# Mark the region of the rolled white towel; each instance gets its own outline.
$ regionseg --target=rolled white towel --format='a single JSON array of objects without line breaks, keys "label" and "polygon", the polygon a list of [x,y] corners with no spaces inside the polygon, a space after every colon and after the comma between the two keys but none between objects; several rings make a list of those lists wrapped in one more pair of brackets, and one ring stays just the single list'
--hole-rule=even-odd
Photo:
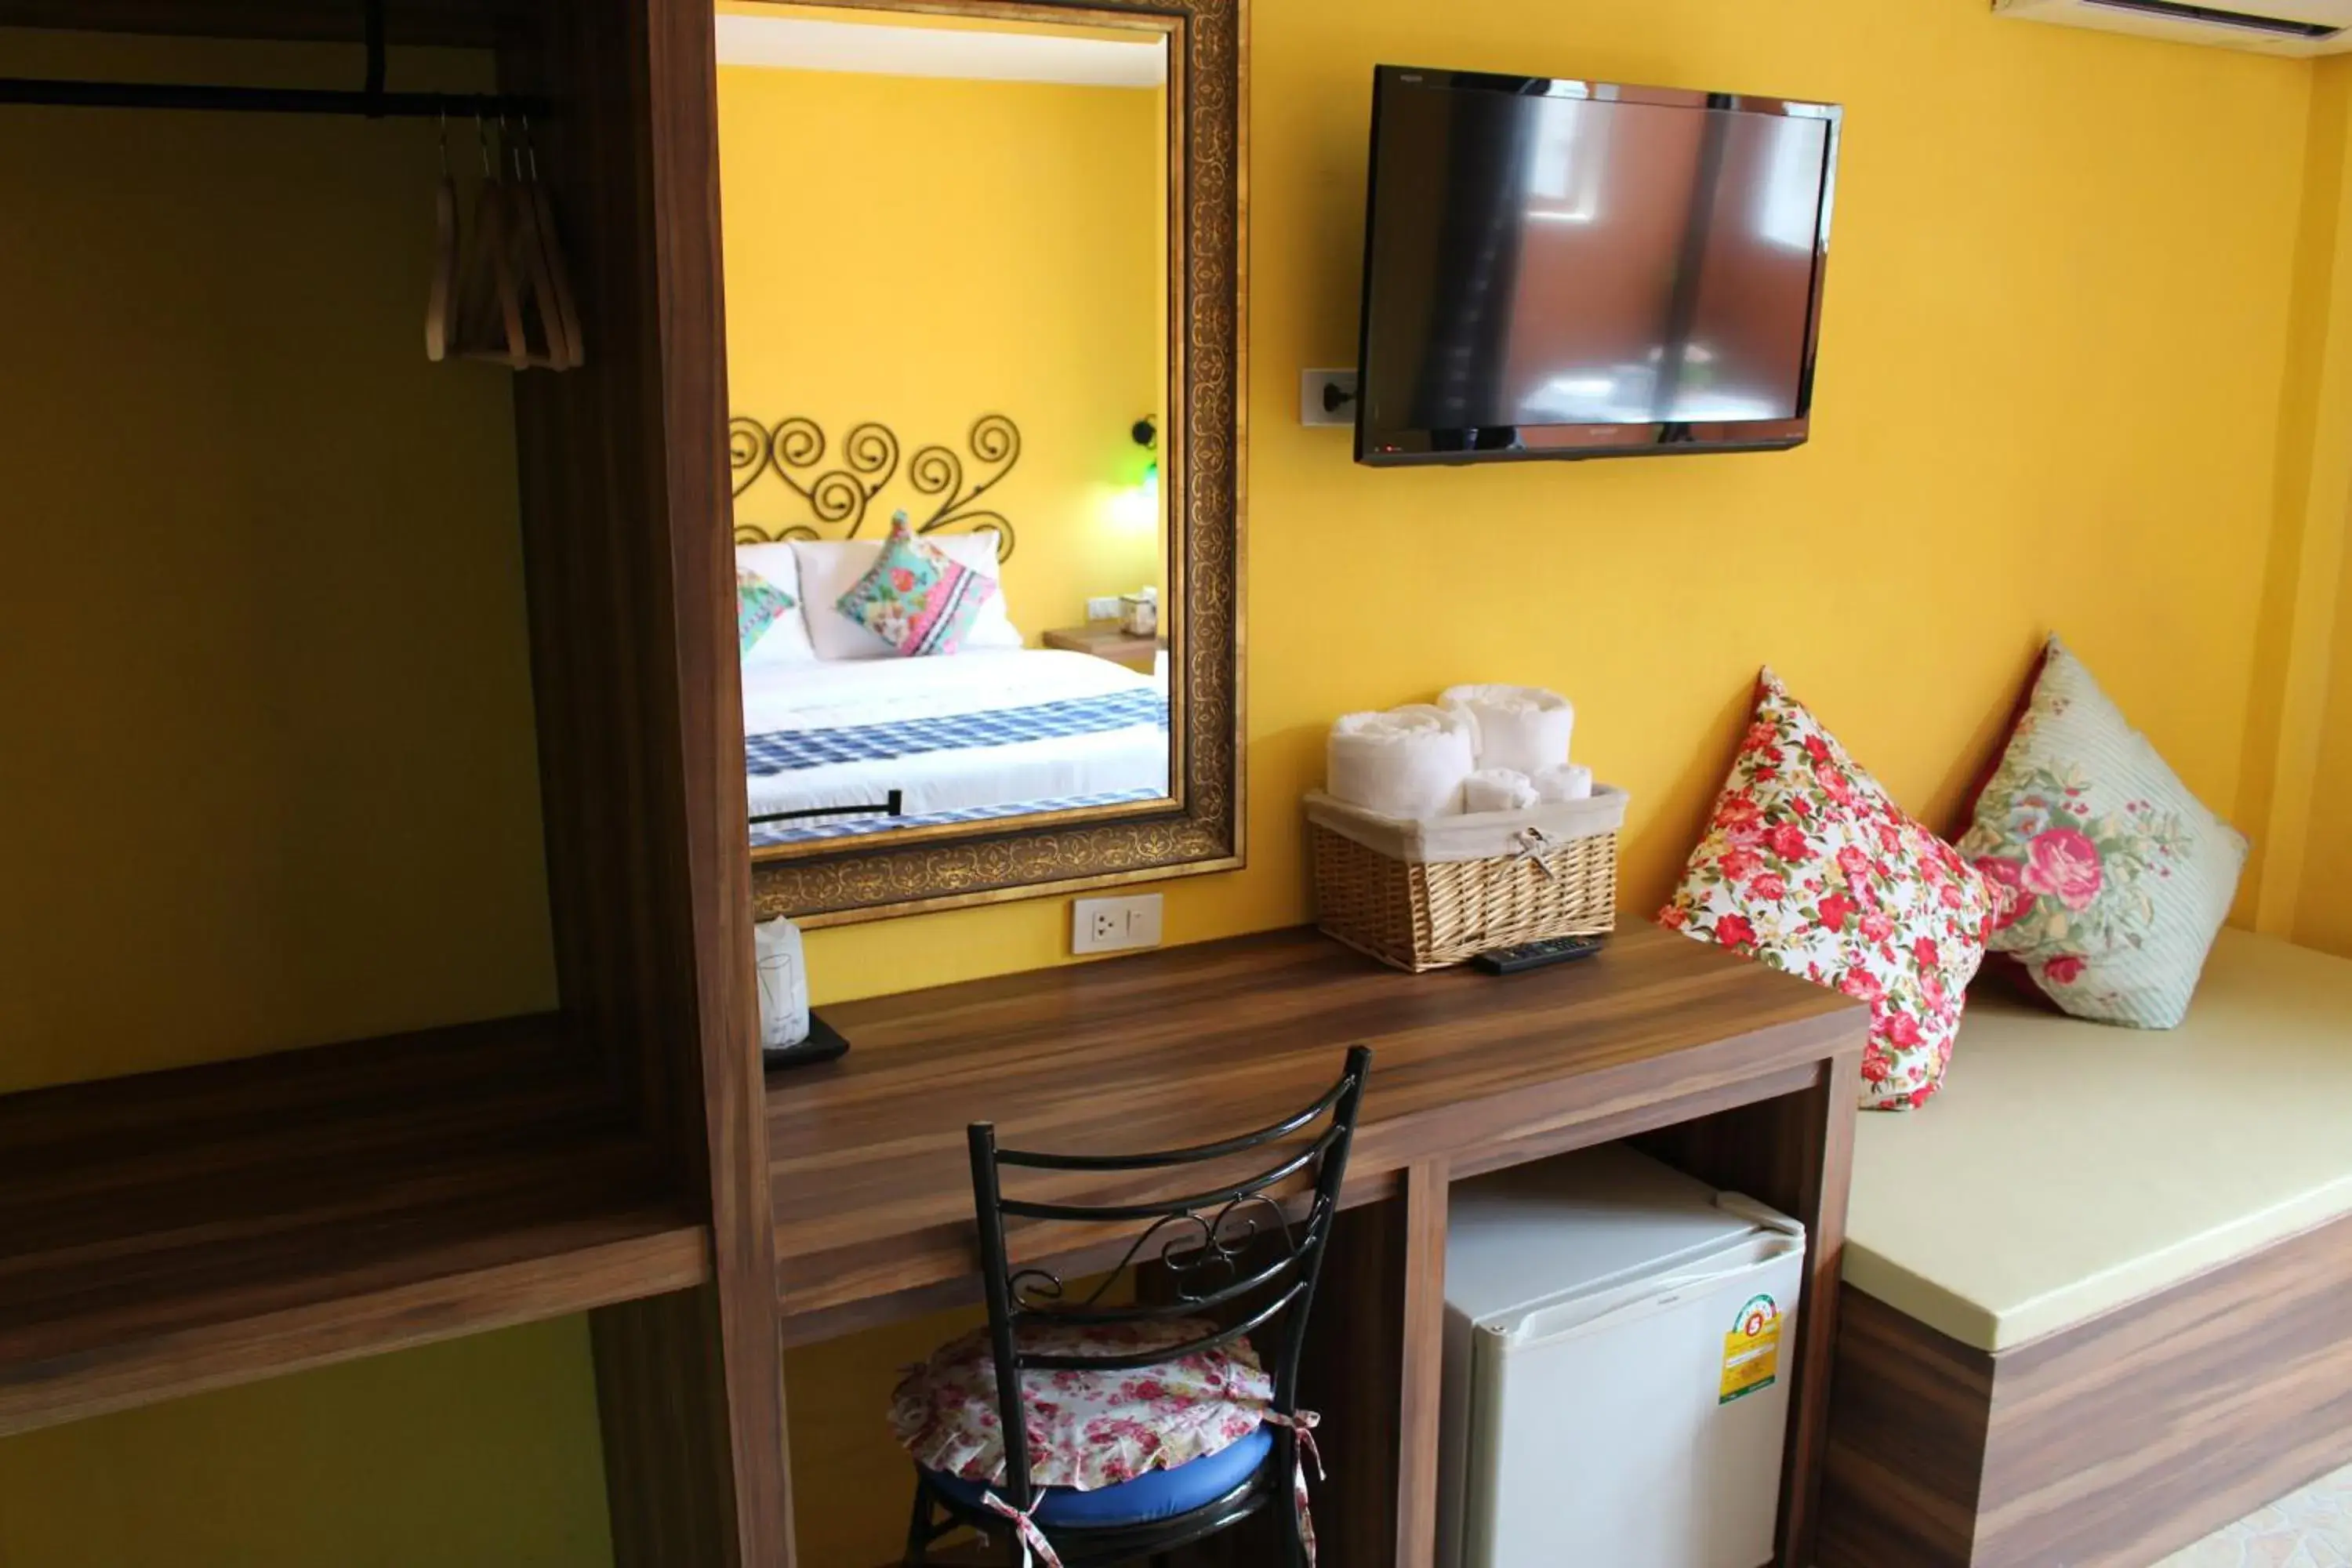
[{"label": "rolled white towel", "polygon": [[1591,770],[1582,765],[1570,763],[1545,769],[1531,777],[1540,802],[1547,804],[1559,804],[1589,799],[1592,796],[1594,781]]},{"label": "rolled white towel", "polygon": [[1480,769],[1506,768],[1531,775],[1569,762],[1575,717],[1573,706],[1561,695],[1541,689],[1504,685],[1465,685],[1446,689],[1441,700],[1443,706],[1467,714],[1476,730],[1476,763]]},{"label": "rolled white towel", "polygon": [[1420,820],[1460,812],[1462,785],[1474,768],[1474,728],[1464,716],[1432,705],[1412,705],[1388,711],[1349,714],[1335,721],[1328,742],[1327,791],[1337,799],[1392,817]]},{"label": "rolled white towel", "polygon": [[1464,787],[1465,811],[1472,814],[1530,809],[1540,802],[1537,790],[1528,774],[1514,769],[1489,768],[1471,773]]}]

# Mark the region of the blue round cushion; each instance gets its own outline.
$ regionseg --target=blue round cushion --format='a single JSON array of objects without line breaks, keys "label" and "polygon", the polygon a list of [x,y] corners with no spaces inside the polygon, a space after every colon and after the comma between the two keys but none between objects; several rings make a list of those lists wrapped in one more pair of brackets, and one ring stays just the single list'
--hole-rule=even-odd
[{"label": "blue round cushion", "polygon": [[[1214,1454],[1197,1458],[1173,1469],[1156,1469],[1125,1482],[1087,1492],[1062,1486],[1039,1489],[1034,1519],[1044,1527],[1111,1528],[1166,1520],[1212,1503],[1243,1485],[1264,1464],[1273,1447],[1273,1430],[1264,1425]],[[971,1509],[983,1508],[982,1495],[992,1489],[1009,1503],[1003,1488],[992,1489],[988,1484],[927,1470],[925,1479],[942,1494]]]}]

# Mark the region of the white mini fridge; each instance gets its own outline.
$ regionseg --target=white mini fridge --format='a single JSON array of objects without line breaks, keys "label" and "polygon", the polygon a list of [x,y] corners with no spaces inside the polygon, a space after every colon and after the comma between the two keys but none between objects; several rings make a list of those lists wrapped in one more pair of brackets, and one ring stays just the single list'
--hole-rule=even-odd
[{"label": "white mini fridge", "polygon": [[1439,1557],[1444,1568],[1762,1568],[1772,1561],[1805,1245],[1802,1225],[1743,1196],[1717,1191],[1623,1146],[1611,1145],[1455,1184],[1449,1211]]}]

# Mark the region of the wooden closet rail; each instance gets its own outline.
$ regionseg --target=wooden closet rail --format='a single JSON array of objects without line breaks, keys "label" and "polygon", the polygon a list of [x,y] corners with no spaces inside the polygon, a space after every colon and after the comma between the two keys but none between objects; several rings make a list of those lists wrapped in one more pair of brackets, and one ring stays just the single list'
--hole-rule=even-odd
[{"label": "wooden closet rail", "polygon": [[42,79],[0,79],[0,104],[178,110],[317,114],[372,118],[459,118],[548,117],[547,104],[504,95],[388,91],[385,0],[363,0],[361,6],[364,55],[364,82],[359,90],[266,88],[245,86],[105,82]]}]

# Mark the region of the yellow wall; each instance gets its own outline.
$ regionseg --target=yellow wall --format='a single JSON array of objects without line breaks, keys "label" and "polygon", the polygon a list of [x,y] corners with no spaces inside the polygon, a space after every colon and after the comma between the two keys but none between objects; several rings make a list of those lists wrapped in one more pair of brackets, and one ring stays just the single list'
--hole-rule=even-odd
[{"label": "yellow wall", "polygon": [[[425,363],[420,331],[437,158],[427,125],[0,108],[0,1091],[552,1005],[507,372]],[[585,1327],[576,1319],[238,1389],[0,1441],[0,1563],[8,1568],[594,1567],[610,1562]],[[0,72],[320,83],[354,79],[352,50],[101,40],[0,30]],[[398,53],[394,82],[482,82],[480,59]]]},{"label": "yellow wall", "polygon": [[[425,362],[421,330],[437,163],[431,125],[0,108],[0,299],[9,302],[0,368],[0,574],[9,607],[0,617],[0,816],[12,825],[0,849],[0,1091],[552,1005],[507,372]],[[353,72],[351,50],[162,44],[5,32],[0,53],[12,71],[340,82]],[[475,58],[402,56],[409,80],[478,79]]]},{"label": "yellow wall", "polygon": [[[1182,942],[1300,921],[1309,910],[1296,822],[1334,714],[1423,698],[1455,680],[1540,681],[1578,701],[1580,757],[1632,791],[1624,903],[1643,915],[1662,898],[1722,773],[1759,663],[1769,660],[1907,805],[1944,824],[1997,737],[2043,633],[2060,628],[2194,788],[2225,814],[2241,809],[2277,478],[2312,71],[2293,62],[1996,20],[1979,0],[1821,0],[1798,7],[1725,0],[1277,0],[1255,6],[1251,135],[1248,870],[1166,885],[1169,939]],[[1370,75],[1378,61],[1549,73],[1832,99],[1849,107],[1813,443],[1793,454],[1402,472],[1353,468],[1345,434],[1297,424],[1297,370],[1352,362],[1360,260],[1362,174]],[[1046,900],[814,933],[809,958],[821,1001],[1064,961],[1066,901]],[[792,1387],[796,1464],[877,1425],[901,1346],[854,1342]],[[887,1557],[904,1500],[877,1467],[871,1489],[826,1484],[826,1540]]]},{"label": "yellow wall", "polygon": [[36,1432],[0,1443],[0,1563],[11,1568],[604,1568],[612,1562],[585,1321],[577,1319],[475,1337]]},{"label": "yellow wall", "polygon": [[2265,680],[2258,682],[2256,721],[2249,734],[2250,769],[2267,758],[2273,801],[2269,843],[2258,847],[2263,880],[2257,910],[2262,930],[2352,955],[2352,552],[2347,550],[2347,514],[2352,514],[2352,58],[2325,61],[2315,70],[2304,230],[2298,257],[2296,314],[2280,510],[2258,650]]},{"label": "yellow wall", "polygon": [[2331,683],[2319,739],[2317,765],[2311,792],[2313,803],[2298,915],[2294,932],[2295,941],[2352,957],[2352,557],[2347,558],[2335,608]]},{"label": "yellow wall", "polygon": [[2345,804],[2320,790],[2334,651],[2341,635],[2337,587],[2345,553],[2347,504],[2352,502],[2352,58],[2336,57],[2314,68],[2302,216],[2294,257],[2288,370],[2281,418],[2276,511],[2255,643],[2255,679],[2248,721],[2241,822],[2256,829],[2256,841],[2238,902],[2238,918],[2273,935],[2294,935],[2305,896],[2326,900],[2333,895],[2316,861],[2337,852]]},{"label": "yellow wall", "polygon": [[[909,460],[919,445],[946,444],[961,455],[972,420],[990,412],[1013,417],[1024,437],[1019,467],[986,499],[1013,523],[1018,546],[1003,576],[1009,611],[1028,637],[1084,621],[1085,599],[1162,582],[1155,515],[1121,503],[1150,458],[1129,436],[1132,423],[1160,409],[1163,243],[1158,223],[1164,186],[1158,166],[1163,95],[1150,90],[728,67],[719,73],[730,407],[772,424],[790,413],[815,417],[837,444],[853,424],[872,418],[895,428]],[[811,521],[806,506],[771,476],[738,501],[738,521],[775,528]],[[875,503],[865,533],[877,537],[894,504],[924,518],[938,503],[914,493],[903,472]]]},{"label": "yellow wall", "polygon": [[[1633,793],[1625,902],[1638,911],[1662,896],[1719,777],[1757,665],[1769,659],[1909,805],[1944,821],[1998,732],[2042,634],[2062,628],[2192,784],[2225,814],[2237,808],[2271,520],[2311,73],[2298,63],[1999,21],[1968,0],[1824,0],[1796,11],[1713,0],[1580,0],[1569,30],[1552,5],[1488,0],[1434,15],[1414,0],[1294,0],[1254,13],[1248,700],[1252,865],[1245,872],[1168,885],[1170,938],[1188,942],[1303,919],[1308,907],[1295,820],[1333,714],[1421,698],[1456,679],[1555,684],[1580,704],[1580,754]],[[1353,357],[1369,79],[1383,59],[1710,85],[1835,99],[1849,110],[1813,443],[1791,454],[1400,472],[1353,468],[1344,435],[1297,424],[1297,370]],[[810,960],[820,995],[840,997],[1060,961],[1066,912],[1051,900],[815,933]]]}]

